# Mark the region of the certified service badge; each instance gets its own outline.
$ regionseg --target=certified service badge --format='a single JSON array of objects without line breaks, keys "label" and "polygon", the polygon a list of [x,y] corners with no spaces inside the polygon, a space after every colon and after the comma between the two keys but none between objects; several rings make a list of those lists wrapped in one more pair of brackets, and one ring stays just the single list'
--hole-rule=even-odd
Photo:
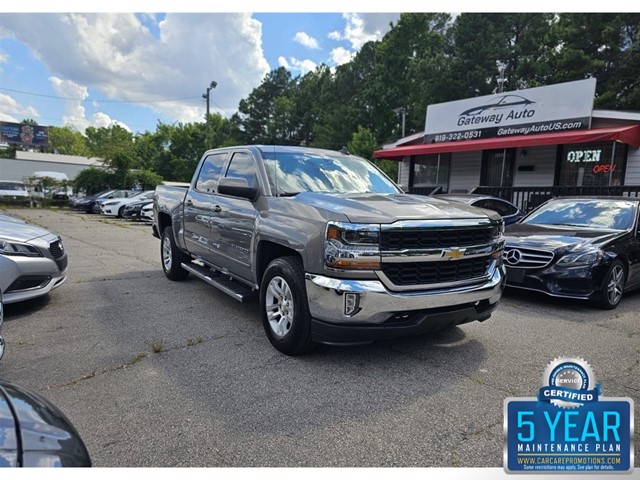
[{"label": "certified service badge", "polygon": [[551,361],[545,370],[537,397],[526,398],[507,398],[504,403],[504,468],[509,473],[539,473],[562,472],[584,473],[631,472],[634,466],[633,427],[633,400],[629,398],[603,398],[591,367],[587,362],[580,358],[564,357]]}]

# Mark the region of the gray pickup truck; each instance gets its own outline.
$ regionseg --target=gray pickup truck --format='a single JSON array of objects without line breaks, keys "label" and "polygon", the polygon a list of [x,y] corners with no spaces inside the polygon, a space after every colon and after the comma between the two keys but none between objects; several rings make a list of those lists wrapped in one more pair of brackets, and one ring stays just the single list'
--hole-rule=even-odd
[{"label": "gray pickup truck", "polygon": [[369,161],[346,153],[300,147],[268,146],[240,146],[206,151],[200,161],[189,188],[158,186],[154,198],[154,235],[161,239],[161,262],[165,275],[172,280],[184,280],[190,273],[242,302],[258,296],[264,329],[274,348],[292,356],[309,351],[314,343],[353,344],[404,335],[414,335],[491,317],[504,289],[505,271],[502,264],[503,222],[497,214],[455,202],[405,194]]}]

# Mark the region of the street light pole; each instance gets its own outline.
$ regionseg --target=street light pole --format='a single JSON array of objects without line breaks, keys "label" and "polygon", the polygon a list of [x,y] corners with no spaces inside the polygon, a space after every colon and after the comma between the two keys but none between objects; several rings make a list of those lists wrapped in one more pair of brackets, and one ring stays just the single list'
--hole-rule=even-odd
[{"label": "street light pole", "polygon": [[209,127],[210,105],[210,91],[217,87],[217,82],[211,81],[209,86],[206,89],[206,93],[201,96],[206,100],[206,114],[205,118],[206,128],[206,146],[207,150],[210,146],[209,139]]},{"label": "street light pole", "polygon": [[405,107],[399,107],[392,110],[397,114],[401,115],[402,133],[402,138],[404,138],[405,134],[405,123],[406,113],[407,111]]}]

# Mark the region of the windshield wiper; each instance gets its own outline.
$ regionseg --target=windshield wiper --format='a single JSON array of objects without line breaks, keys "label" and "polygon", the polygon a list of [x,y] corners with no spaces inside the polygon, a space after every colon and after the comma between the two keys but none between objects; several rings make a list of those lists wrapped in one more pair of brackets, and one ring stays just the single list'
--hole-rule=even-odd
[{"label": "windshield wiper", "polygon": [[303,192],[280,192],[278,195],[278,197],[288,197],[295,196]]}]

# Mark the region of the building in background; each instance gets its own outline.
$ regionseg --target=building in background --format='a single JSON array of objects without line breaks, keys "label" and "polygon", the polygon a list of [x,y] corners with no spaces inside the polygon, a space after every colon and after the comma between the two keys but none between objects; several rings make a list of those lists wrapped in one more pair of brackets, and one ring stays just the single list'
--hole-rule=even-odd
[{"label": "building in background", "polygon": [[585,80],[491,95],[433,105],[427,108],[425,131],[406,137],[375,152],[375,157],[401,161],[398,181],[405,190],[418,194],[472,192],[496,195],[514,202],[526,212],[552,196],[587,194],[640,195],[640,113],[593,109],[596,79]]},{"label": "building in background", "polygon": [[7,180],[21,181],[25,178],[33,176],[35,172],[44,171],[65,173],[69,180],[73,180],[79,172],[91,166],[102,167],[101,159],[78,156],[64,155],[37,152],[16,150],[15,154],[15,158],[0,158],[0,179]]}]

